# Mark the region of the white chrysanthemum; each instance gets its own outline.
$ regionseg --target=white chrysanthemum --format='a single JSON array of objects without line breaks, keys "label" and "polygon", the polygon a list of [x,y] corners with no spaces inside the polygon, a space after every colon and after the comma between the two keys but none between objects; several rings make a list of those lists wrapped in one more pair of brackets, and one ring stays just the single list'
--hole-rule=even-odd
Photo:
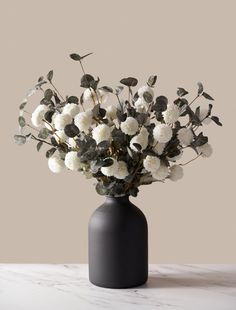
[{"label": "white chrysanthemum", "polygon": [[93,129],[92,134],[93,138],[96,142],[98,144],[103,141],[106,141],[110,139],[111,135],[111,130],[109,126],[105,124],[101,124],[99,125]]},{"label": "white chrysanthemum", "polygon": [[168,167],[163,165],[161,165],[159,169],[153,172],[152,173],[153,178],[160,181],[165,179],[165,177],[166,179],[169,173]]},{"label": "white chrysanthemum", "polygon": [[157,155],[162,155],[163,152],[165,148],[166,143],[165,145],[165,143],[161,143],[157,142],[159,143],[155,143],[155,145],[153,149],[155,153],[159,154]]},{"label": "white chrysanthemum", "polygon": [[113,163],[112,165],[107,167],[103,167],[101,168],[101,172],[106,176],[111,177],[109,176],[113,176],[117,173],[118,169],[118,163],[116,159],[112,158],[113,159]]},{"label": "white chrysanthemum", "polygon": [[59,114],[55,116],[54,123],[56,129],[59,130],[64,130],[65,126],[71,123],[72,121],[72,117],[68,114]]},{"label": "white chrysanthemum", "polygon": [[125,179],[129,174],[127,167],[127,164],[123,161],[118,161],[118,166],[117,170],[114,175],[117,179]]},{"label": "white chrysanthemum", "polygon": [[71,151],[67,153],[65,157],[65,164],[68,169],[73,170],[78,170],[80,166],[80,160],[78,156],[77,157],[77,152],[75,151]]},{"label": "white chrysanthemum", "polygon": [[131,117],[127,117],[127,119],[123,122],[122,122],[120,126],[122,131],[123,132],[128,135],[135,135],[135,134],[138,130],[139,125],[138,124],[137,120],[135,118]]},{"label": "white chrysanthemum", "polygon": [[159,124],[157,125],[156,125],[153,131],[153,136],[155,140],[161,143],[165,143],[169,142],[172,137],[172,128],[165,124]]},{"label": "white chrysanthemum", "polygon": [[182,128],[178,131],[177,136],[179,141],[182,146],[186,146],[190,145],[193,140],[194,137],[193,134],[192,130],[188,128]]},{"label": "white chrysanthemum", "polygon": [[32,124],[36,127],[38,127],[42,125],[43,125],[43,121],[45,113],[49,110],[49,107],[43,104],[40,104],[34,111],[32,114],[31,120]]},{"label": "white chrysanthemum", "polygon": [[136,100],[135,105],[136,111],[140,113],[144,113],[148,111],[149,105],[144,99],[143,97],[140,97]]},{"label": "white chrysanthemum", "polygon": [[111,120],[113,120],[117,118],[117,107],[115,105],[111,105],[107,107],[106,110],[106,116]]},{"label": "white chrysanthemum", "polygon": [[213,151],[212,146],[210,144],[206,143],[204,145],[197,147],[197,151],[202,154],[200,155],[205,158],[210,157],[212,155]]},{"label": "white chrysanthemum", "polygon": [[143,97],[143,94],[146,92],[150,93],[153,97],[154,96],[154,92],[152,88],[147,85],[143,86],[138,89],[138,93],[139,97]]},{"label": "white chrysanthemum", "polygon": [[69,103],[71,104],[66,104],[63,109],[62,113],[65,114],[69,114],[73,119],[80,111],[80,109],[78,105],[73,103]]},{"label": "white chrysanthemum", "polygon": [[158,168],[159,170],[160,164],[160,159],[158,157],[147,155],[143,162],[143,165],[145,169],[149,172],[153,172],[157,170]]},{"label": "white chrysanthemum", "polygon": [[133,145],[136,143],[140,145],[142,150],[145,150],[147,148],[148,144],[148,138],[149,134],[147,129],[144,127],[142,127],[139,134],[138,135],[133,137],[130,142],[130,148],[136,152],[138,151],[136,147]]},{"label": "white chrysanthemum", "polygon": [[167,105],[167,109],[162,113],[164,120],[166,124],[170,124],[175,123],[178,119],[180,115],[180,111],[179,108],[176,104],[172,103]]},{"label": "white chrysanthemum", "polygon": [[109,93],[102,90],[97,90],[96,92],[92,89],[87,88],[84,92],[83,95],[83,101],[88,104],[95,104],[100,103],[102,104],[106,103],[109,96]]},{"label": "white chrysanthemum", "polygon": [[84,132],[87,133],[92,124],[93,119],[92,118],[92,112],[91,110],[87,110],[89,111],[81,112],[74,117],[74,121],[75,125],[79,128],[79,130]]},{"label": "white chrysanthemum", "polygon": [[200,108],[199,118],[202,123],[207,125],[207,124],[211,123],[211,118],[207,117],[209,110],[208,108]]},{"label": "white chrysanthemum", "polygon": [[72,148],[76,148],[77,146],[77,144],[74,138],[69,138],[68,141],[70,147]]},{"label": "white chrysanthemum", "polygon": [[179,165],[173,165],[172,167],[171,165],[170,172],[170,177],[169,175],[170,180],[175,181],[176,181],[182,178],[183,176],[183,168]]},{"label": "white chrysanthemum", "polygon": [[63,172],[61,171],[65,168],[65,164],[63,160],[58,156],[54,155],[55,156],[50,157],[48,161],[48,166],[50,170],[54,173],[58,173]]},{"label": "white chrysanthemum", "polygon": [[57,130],[53,135],[53,136],[57,142],[58,143],[62,143],[66,142],[68,138],[64,131],[65,130]]}]

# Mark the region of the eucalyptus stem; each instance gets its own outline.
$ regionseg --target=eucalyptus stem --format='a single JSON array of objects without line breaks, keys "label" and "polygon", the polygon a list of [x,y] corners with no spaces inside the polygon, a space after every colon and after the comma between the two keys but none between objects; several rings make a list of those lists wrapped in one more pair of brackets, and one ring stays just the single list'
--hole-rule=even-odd
[{"label": "eucalyptus stem", "polygon": [[119,97],[117,93],[116,95],[117,99],[120,106],[122,113],[123,111],[123,107]]},{"label": "eucalyptus stem", "polygon": [[26,124],[26,126],[38,132],[40,131],[38,129],[34,127],[29,124]]},{"label": "eucalyptus stem", "polygon": [[202,95],[200,95],[198,94],[189,104],[188,106],[192,105],[195,101],[197,99]]},{"label": "eucalyptus stem", "polygon": [[202,155],[202,153],[199,154],[195,157],[187,162],[183,164],[180,164],[180,166],[184,166],[194,161]]},{"label": "eucalyptus stem", "polygon": [[43,143],[47,144],[51,146],[54,146],[52,144],[42,139],[38,138],[33,135],[31,135],[31,139],[36,140]]},{"label": "eucalyptus stem", "polygon": [[79,61],[83,74],[86,74],[81,60],[79,60]]},{"label": "eucalyptus stem", "polygon": [[63,97],[55,86],[52,82],[53,81],[49,81],[49,82],[54,89],[63,101],[65,101],[64,97]]}]

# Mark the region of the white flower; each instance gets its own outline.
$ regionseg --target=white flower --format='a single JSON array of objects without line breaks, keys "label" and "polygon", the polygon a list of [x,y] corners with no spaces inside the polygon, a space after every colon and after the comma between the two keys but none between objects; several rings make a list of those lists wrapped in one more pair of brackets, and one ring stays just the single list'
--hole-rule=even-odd
[{"label": "white flower", "polygon": [[139,127],[138,123],[136,119],[132,117],[127,117],[125,121],[121,123],[121,128],[122,132],[123,132],[128,135],[133,135],[138,131],[138,127]]},{"label": "white flower", "polygon": [[77,144],[74,138],[69,138],[68,141],[70,147],[72,148],[76,148],[77,146]]},{"label": "white flower", "polygon": [[135,103],[135,107],[137,111],[137,112],[142,113],[144,113],[148,111],[149,105],[144,99],[143,97],[139,97],[136,101]]},{"label": "white flower", "polygon": [[64,114],[69,114],[73,119],[80,111],[79,106],[77,104],[71,103],[69,105],[69,103],[65,105],[62,112]]},{"label": "white flower", "polygon": [[156,125],[153,131],[153,135],[155,140],[161,143],[165,143],[169,142],[172,137],[172,128],[165,124],[159,124],[157,125]]},{"label": "white flower", "polygon": [[161,143],[157,142],[159,143],[155,143],[155,145],[153,149],[158,155],[162,155],[163,152],[165,148],[166,143],[165,145],[165,143]]},{"label": "white flower", "polygon": [[206,143],[204,145],[197,147],[197,151],[202,154],[200,155],[205,158],[210,157],[212,155],[213,151],[212,146],[210,144]]},{"label": "white flower", "polygon": [[55,139],[57,143],[62,143],[66,142],[68,138],[64,131],[65,130],[57,130],[53,135],[53,136]]},{"label": "white flower", "polygon": [[115,105],[111,105],[107,107],[106,110],[106,116],[111,120],[113,120],[117,118],[116,113],[117,115],[117,107]]},{"label": "white flower", "polygon": [[45,113],[49,110],[49,107],[43,104],[40,104],[34,111],[32,114],[31,120],[32,124],[36,127],[38,127],[42,125],[43,125],[43,121]]},{"label": "white flower", "polygon": [[168,167],[163,165],[162,164],[158,170],[152,172],[152,174],[153,178],[160,181],[165,179],[165,177],[166,179],[169,173]]},{"label": "white flower", "polygon": [[166,124],[170,124],[175,123],[178,119],[180,115],[180,111],[179,108],[176,104],[172,103],[167,105],[167,109],[162,113],[164,120]]},{"label": "white flower", "polygon": [[107,100],[109,96],[109,93],[104,91],[100,89],[99,88],[96,92],[92,89],[87,88],[84,92],[83,95],[83,101],[88,104],[93,104],[102,103],[102,104],[106,103]]},{"label": "white flower", "polygon": [[58,173],[63,172],[61,171],[65,168],[65,164],[63,160],[58,156],[54,155],[55,156],[50,157],[48,161],[48,165],[50,170],[54,173]]},{"label": "white flower", "polygon": [[211,124],[211,118],[207,117],[208,113],[209,113],[209,109],[207,108],[201,108],[200,111],[199,117],[200,121],[204,124],[207,124],[207,126],[210,122]]},{"label": "white flower", "polygon": [[117,170],[114,174],[114,176],[118,179],[125,179],[129,174],[127,167],[127,164],[123,161],[118,161],[118,166]]},{"label": "white flower", "polygon": [[55,128],[58,130],[64,130],[65,126],[71,123],[72,121],[72,117],[68,114],[59,114],[57,115],[56,115],[54,120]]},{"label": "white flower", "polygon": [[182,128],[178,131],[177,136],[179,141],[182,146],[186,146],[190,145],[193,140],[194,137],[191,129],[187,128]]},{"label": "white flower", "polygon": [[77,157],[77,152],[75,151],[71,151],[67,153],[65,157],[65,164],[68,169],[73,170],[78,170],[80,166],[80,160],[78,156]]},{"label": "white flower", "polygon": [[170,180],[175,181],[176,181],[182,178],[183,176],[183,168],[179,165],[173,165],[172,167],[171,165],[170,172],[170,177],[169,175]]},{"label": "white flower", "polygon": [[84,132],[87,133],[92,124],[93,119],[92,118],[92,112],[91,110],[87,110],[89,111],[81,112],[74,117],[74,121],[75,125],[79,128],[79,130]]},{"label": "white flower", "polygon": [[103,167],[101,168],[101,172],[106,176],[111,177],[109,176],[113,176],[117,173],[118,169],[118,163],[116,159],[112,158],[113,162],[113,164],[112,165],[107,167]]},{"label": "white flower", "polygon": [[92,134],[93,138],[96,142],[98,144],[103,141],[106,141],[110,139],[111,135],[111,130],[109,126],[105,124],[101,124],[99,125],[93,129]]},{"label": "white flower", "polygon": [[147,148],[148,144],[148,136],[149,134],[146,128],[144,127],[142,127],[139,134],[138,135],[133,137],[130,142],[130,148],[136,152],[139,150],[133,145],[136,143],[140,145],[142,150],[145,150]]},{"label": "white flower", "polygon": [[154,96],[154,92],[152,88],[147,85],[145,85],[138,89],[138,93],[139,97],[143,97],[143,94],[146,92],[150,93],[152,96],[153,98]]},{"label": "white flower", "polygon": [[147,155],[143,162],[143,165],[145,169],[149,172],[153,172],[157,170],[158,168],[159,170],[160,164],[160,159],[154,156]]}]

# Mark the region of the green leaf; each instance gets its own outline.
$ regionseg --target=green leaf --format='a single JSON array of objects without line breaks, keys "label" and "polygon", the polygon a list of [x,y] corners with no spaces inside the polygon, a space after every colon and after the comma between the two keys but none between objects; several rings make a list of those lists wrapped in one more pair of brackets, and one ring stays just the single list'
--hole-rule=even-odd
[{"label": "green leaf", "polygon": [[43,142],[41,141],[39,142],[38,142],[36,147],[37,149],[38,152],[41,148],[43,144]]},{"label": "green leaf", "polygon": [[16,144],[18,145],[22,145],[26,143],[26,137],[22,135],[14,135],[14,139]]},{"label": "green leaf", "polygon": [[53,147],[54,148],[49,149],[46,153],[46,158],[49,158],[54,154],[57,149]]},{"label": "green leaf", "polygon": [[76,53],[72,53],[71,55],[70,53],[70,58],[76,61],[80,61],[86,57],[94,53],[89,53],[85,55],[81,56],[80,55]]},{"label": "green leaf", "polygon": [[151,75],[148,80],[147,85],[148,83],[148,86],[152,87],[156,84],[157,76],[155,75]]},{"label": "green leaf", "polygon": [[180,86],[177,91],[177,95],[180,97],[182,97],[188,94],[188,90],[187,92],[184,88],[180,88]]},{"label": "green leaf", "polygon": [[151,93],[147,91],[143,93],[143,97],[144,99],[147,103],[151,103],[153,101],[153,97]]},{"label": "green leaf", "polygon": [[27,103],[27,99],[24,99],[19,107],[20,110],[23,110],[25,107]]},{"label": "green leaf", "polygon": [[25,118],[23,116],[19,116],[18,121],[19,124],[21,128],[25,127],[26,123]]},{"label": "green leaf", "polygon": [[78,127],[74,124],[69,124],[65,126],[64,131],[65,133],[68,137],[73,138],[79,134],[79,132],[80,132]]},{"label": "green leaf", "polygon": [[47,137],[48,137],[50,132],[49,131],[47,128],[42,128],[39,133],[38,136],[40,139],[47,139]]},{"label": "green leaf", "polygon": [[133,146],[139,151],[143,150],[142,149],[142,146],[141,145],[137,143],[133,143]]},{"label": "green leaf", "polygon": [[202,131],[195,139],[192,143],[192,146],[197,147],[198,147],[207,143],[208,141],[208,137],[204,136],[203,135]]},{"label": "green leaf", "polygon": [[69,103],[73,103],[78,104],[79,102],[79,101],[78,97],[74,96],[70,96],[69,98],[68,96],[67,102]]},{"label": "green leaf", "polygon": [[204,92],[202,94],[203,97],[209,100],[214,100],[210,95]]},{"label": "green leaf", "polygon": [[212,116],[211,118],[218,126],[222,126],[222,124],[217,116]]},{"label": "green leaf", "polygon": [[53,78],[53,70],[50,70],[47,75],[47,78],[49,82],[51,82]]},{"label": "green leaf", "polygon": [[198,87],[198,95],[202,94],[202,93],[204,89],[203,84],[200,82],[197,83]]},{"label": "green leaf", "polygon": [[99,116],[100,104],[97,104],[93,107],[92,112],[94,117],[98,117]]},{"label": "green leaf", "polygon": [[53,91],[50,89],[46,89],[44,93],[44,98],[48,101],[50,101],[53,96]]},{"label": "green leaf", "polygon": [[112,158],[107,158],[103,160],[102,168],[103,167],[107,167],[112,166],[114,162]]},{"label": "green leaf", "polygon": [[107,194],[107,190],[103,185],[101,182],[98,182],[96,185],[96,190],[99,195],[106,195]]},{"label": "green leaf", "polygon": [[168,99],[164,96],[158,96],[156,99],[156,101],[154,105],[153,106],[153,110],[159,113],[160,113],[166,110],[167,109]]},{"label": "green leaf", "polygon": [[84,88],[88,88],[90,87],[92,82],[95,80],[93,76],[89,74],[86,74],[82,76],[81,80],[81,84],[80,86]]},{"label": "green leaf", "polygon": [[200,106],[198,106],[195,111],[195,115],[199,120],[200,118]]},{"label": "green leaf", "polygon": [[137,85],[138,81],[137,79],[132,77],[127,77],[129,78],[124,78],[120,80],[120,83],[126,86],[131,87],[135,87]]}]

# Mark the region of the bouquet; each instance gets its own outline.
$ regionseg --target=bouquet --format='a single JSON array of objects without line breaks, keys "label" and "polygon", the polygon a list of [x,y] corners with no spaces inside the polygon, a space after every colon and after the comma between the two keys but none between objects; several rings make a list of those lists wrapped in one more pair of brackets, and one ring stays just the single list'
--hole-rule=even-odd
[{"label": "bouquet", "polygon": [[[166,96],[154,96],[154,87],[158,78],[155,74],[148,78],[146,85],[137,88],[138,80],[133,77],[122,78],[118,87],[102,86],[99,78],[95,79],[92,75],[85,73],[83,62],[88,55],[71,54],[70,57],[81,65],[82,71],[81,86],[84,90],[80,96],[71,95],[66,97],[60,93],[54,84],[53,71],[49,71],[46,78],[40,77],[35,85],[28,93],[19,108],[20,114],[18,119],[20,132],[14,138],[17,144],[22,145],[31,139],[37,142],[36,148],[38,152],[43,146],[47,147],[46,153],[49,169],[55,173],[61,172],[66,168],[73,171],[80,171],[88,178],[93,178],[97,179],[96,190],[100,195],[119,196],[129,195],[137,196],[140,186],[154,182],[163,182],[167,179],[173,181],[177,181],[183,177],[183,166],[200,157],[209,157],[212,153],[212,148],[202,131],[203,125],[213,122],[222,127],[219,117],[212,115],[212,104],[210,103],[206,109],[200,106],[193,107],[197,100],[201,97],[212,102],[213,98],[204,91],[203,85],[199,82],[196,96],[191,100],[186,99],[188,92],[183,88],[178,88],[176,101],[169,102]],[[28,109],[28,100],[37,92],[42,92],[42,99],[32,114]],[[192,149],[196,156],[186,163],[178,163],[186,147]]]}]

